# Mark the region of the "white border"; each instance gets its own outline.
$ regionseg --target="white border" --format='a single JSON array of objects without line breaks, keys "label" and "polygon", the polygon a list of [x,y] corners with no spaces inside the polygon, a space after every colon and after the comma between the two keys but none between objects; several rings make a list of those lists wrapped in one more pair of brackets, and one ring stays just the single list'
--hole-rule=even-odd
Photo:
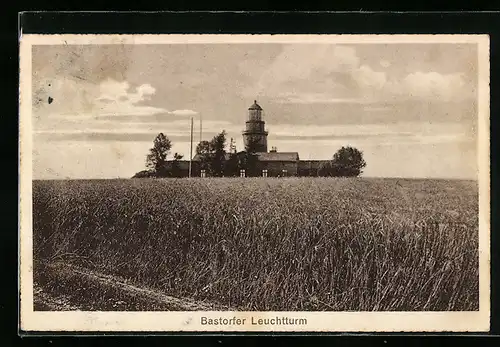
[{"label": "white border", "polygon": [[[431,332],[483,332],[489,330],[490,308],[490,239],[489,115],[489,35],[484,35],[22,35],[20,39],[20,260],[20,307],[21,331],[69,331],[102,332],[149,331],[178,332],[198,331],[215,332],[250,332],[254,331],[271,332]],[[374,43],[478,43],[479,74],[478,103],[479,126],[478,130],[479,208],[480,290],[480,310],[476,312],[242,312],[33,312],[32,233],[32,159],[31,88],[32,78],[31,49],[32,45],[89,44],[168,44],[203,43],[305,43],[345,43],[367,44]],[[282,316],[308,319],[308,325],[282,326],[262,326],[249,324],[251,319],[270,318]],[[200,317],[246,318],[247,324],[236,326],[201,326]]]}]

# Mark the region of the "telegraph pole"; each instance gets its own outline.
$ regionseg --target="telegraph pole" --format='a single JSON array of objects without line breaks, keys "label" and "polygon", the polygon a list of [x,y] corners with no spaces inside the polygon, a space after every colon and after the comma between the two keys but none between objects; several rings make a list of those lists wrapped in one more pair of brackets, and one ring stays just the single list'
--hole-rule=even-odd
[{"label": "telegraph pole", "polygon": [[199,142],[203,141],[202,140],[202,116],[200,112],[200,128],[199,132],[200,130],[200,134],[199,137],[200,135]]},{"label": "telegraph pole", "polygon": [[192,159],[193,141],[193,117],[191,117],[191,125],[190,142],[190,153],[189,170],[189,178],[191,177],[192,169]]}]

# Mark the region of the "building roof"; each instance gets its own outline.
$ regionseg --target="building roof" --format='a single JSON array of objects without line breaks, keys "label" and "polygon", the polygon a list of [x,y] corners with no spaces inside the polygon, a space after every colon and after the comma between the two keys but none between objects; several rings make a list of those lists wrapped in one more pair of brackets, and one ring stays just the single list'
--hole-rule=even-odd
[{"label": "building roof", "polygon": [[[189,167],[189,160],[179,160],[178,159],[177,164],[179,168],[179,169],[183,170],[187,170]],[[168,162],[167,160],[167,167],[172,169],[174,162],[173,160],[169,160]]]},{"label": "building roof", "polygon": [[[255,154],[259,161],[295,161],[299,160],[299,154],[296,152],[259,152]],[[193,157],[192,161],[200,161],[201,157],[198,153]],[[225,153],[225,159],[228,160],[230,159],[230,153]],[[243,152],[239,152],[238,154],[245,153]]]},{"label": "building roof", "polygon": [[262,110],[261,106],[257,104],[257,102],[258,101],[254,100],[254,104],[249,107],[249,110]]},{"label": "building roof", "polygon": [[259,161],[295,161],[299,160],[299,156],[297,152],[264,152],[260,153],[256,153],[257,156]]},{"label": "building roof", "polygon": [[[201,155],[200,154],[197,154],[193,157],[192,161],[200,161],[201,157]],[[225,160],[229,160],[230,158],[230,153],[225,153]]]},{"label": "building roof", "polygon": [[299,168],[304,169],[318,169],[322,166],[321,165],[325,163],[330,162],[330,160],[303,160],[299,161]]}]

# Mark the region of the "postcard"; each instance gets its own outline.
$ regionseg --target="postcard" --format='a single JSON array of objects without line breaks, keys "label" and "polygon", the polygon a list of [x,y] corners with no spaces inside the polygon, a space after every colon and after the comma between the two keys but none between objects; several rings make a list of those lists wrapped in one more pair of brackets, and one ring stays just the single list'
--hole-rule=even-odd
[{"label": "postcard", "polygon": [[479,35],[174,35],[21,35],[20,40],[20,232],[20,327],[23,331],[74,332],[479,332],[490,330],[489,36]]}]

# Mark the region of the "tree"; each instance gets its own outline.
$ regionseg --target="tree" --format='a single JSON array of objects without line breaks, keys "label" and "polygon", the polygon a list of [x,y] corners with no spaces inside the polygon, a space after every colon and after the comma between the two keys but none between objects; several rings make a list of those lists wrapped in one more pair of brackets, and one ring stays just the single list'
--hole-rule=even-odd
[{"label": "tree", "polygon": [[200,169],[203,170],[210,171],[211,151],[211,149],[210,142],[205,140],[198,143],[198,144],[196,148],[196,153],[199,157],[200,163]]},{"label": "tree", "polygon": [[318,169],[318,176],[325,177],[334,176],[332,161],[330,161],[332,160],[321,163],[319,168]]},{"label": "tree", "polygon": [[214,176],[218,177],[223,176],[225,169],[226,153],[225,149],[226,143],[226,133],[224,129],[222,132],[217,135],[212,139],[210,143],[212,155],[211,166],[211,171]]},{"label": "tree", "polygon": [[240,161],[240,169],[245,169],[247,177],[259,176],[261,174],[257,170],[258,162],[258,158],[255,149],[257,146],[259,141],[258,138],[250,137],[246,146],[245,151]]},{"label": "tree", "polygon": [[253,152],[244,151],[240,157],[239,159],[238,168],[240,169],[244,169],[247,177],[255,177],[260,175],[257,171],[258,159],[257,155]]},{"label": "tree", "polygon": [[245,151],[251,153],[255,153],[257,148],[259,148],[261,147],[260,142],[260,138],[256,136],[248,136],[247,141],[245,147]]},{"label": "tree", "polygon": [[149,151],[149,153],[146,158],[146,164],[147,168],[153,171],[157,177],[165,177],[167,173],[166,162],[167,164],[167,157],[170,152],[172,146],[171,142],[163,133],[159,133],[156,137],[153,142],[153,147]]},{"label": "tree", "polygon": [[208,155],[210,152],[210,142],[205,140],[198,143],[198,144],[196,148],[196,154],[202,155]]},{"label": "tree", "polygon": [[237,176],[239,176],[239,168],[240,170],[239,161],[239,155],[234,152],[230,152],[229,155],[228,160],[226,160],[225,165],[224,176],[232,177]]},{"label": "tree", "polygon": [[144,170],[135,174],[132,178],[148,178],[155,177],[155,173],[151,170]]},{"label": "tree", "polygon": [[174,155],[174,159],[172,162],[172,171],[171,173],[173,177],[181,177],[181,172],[179,162],[184,156],[183,155],[176,152]]},{"label": "tree", "polygon": [[363,158],[363,153],[359,150],[353,147],[349,146],[343,147],[337,151],[334,155],[330,165],[326,164],[324,169],[329,170],[329,176],[357,177],[361,174],[366,166],[366,162]]},{"label": "tree", "polygon": [[197,145],[196,149],[196,153],[200,159],[200,168],[206,170],[210,175],[218,177],[223,176],[225,171],[226,157],[226,133],[224,129],[223,131],[215,136],[209,141],[202,141]]}]

